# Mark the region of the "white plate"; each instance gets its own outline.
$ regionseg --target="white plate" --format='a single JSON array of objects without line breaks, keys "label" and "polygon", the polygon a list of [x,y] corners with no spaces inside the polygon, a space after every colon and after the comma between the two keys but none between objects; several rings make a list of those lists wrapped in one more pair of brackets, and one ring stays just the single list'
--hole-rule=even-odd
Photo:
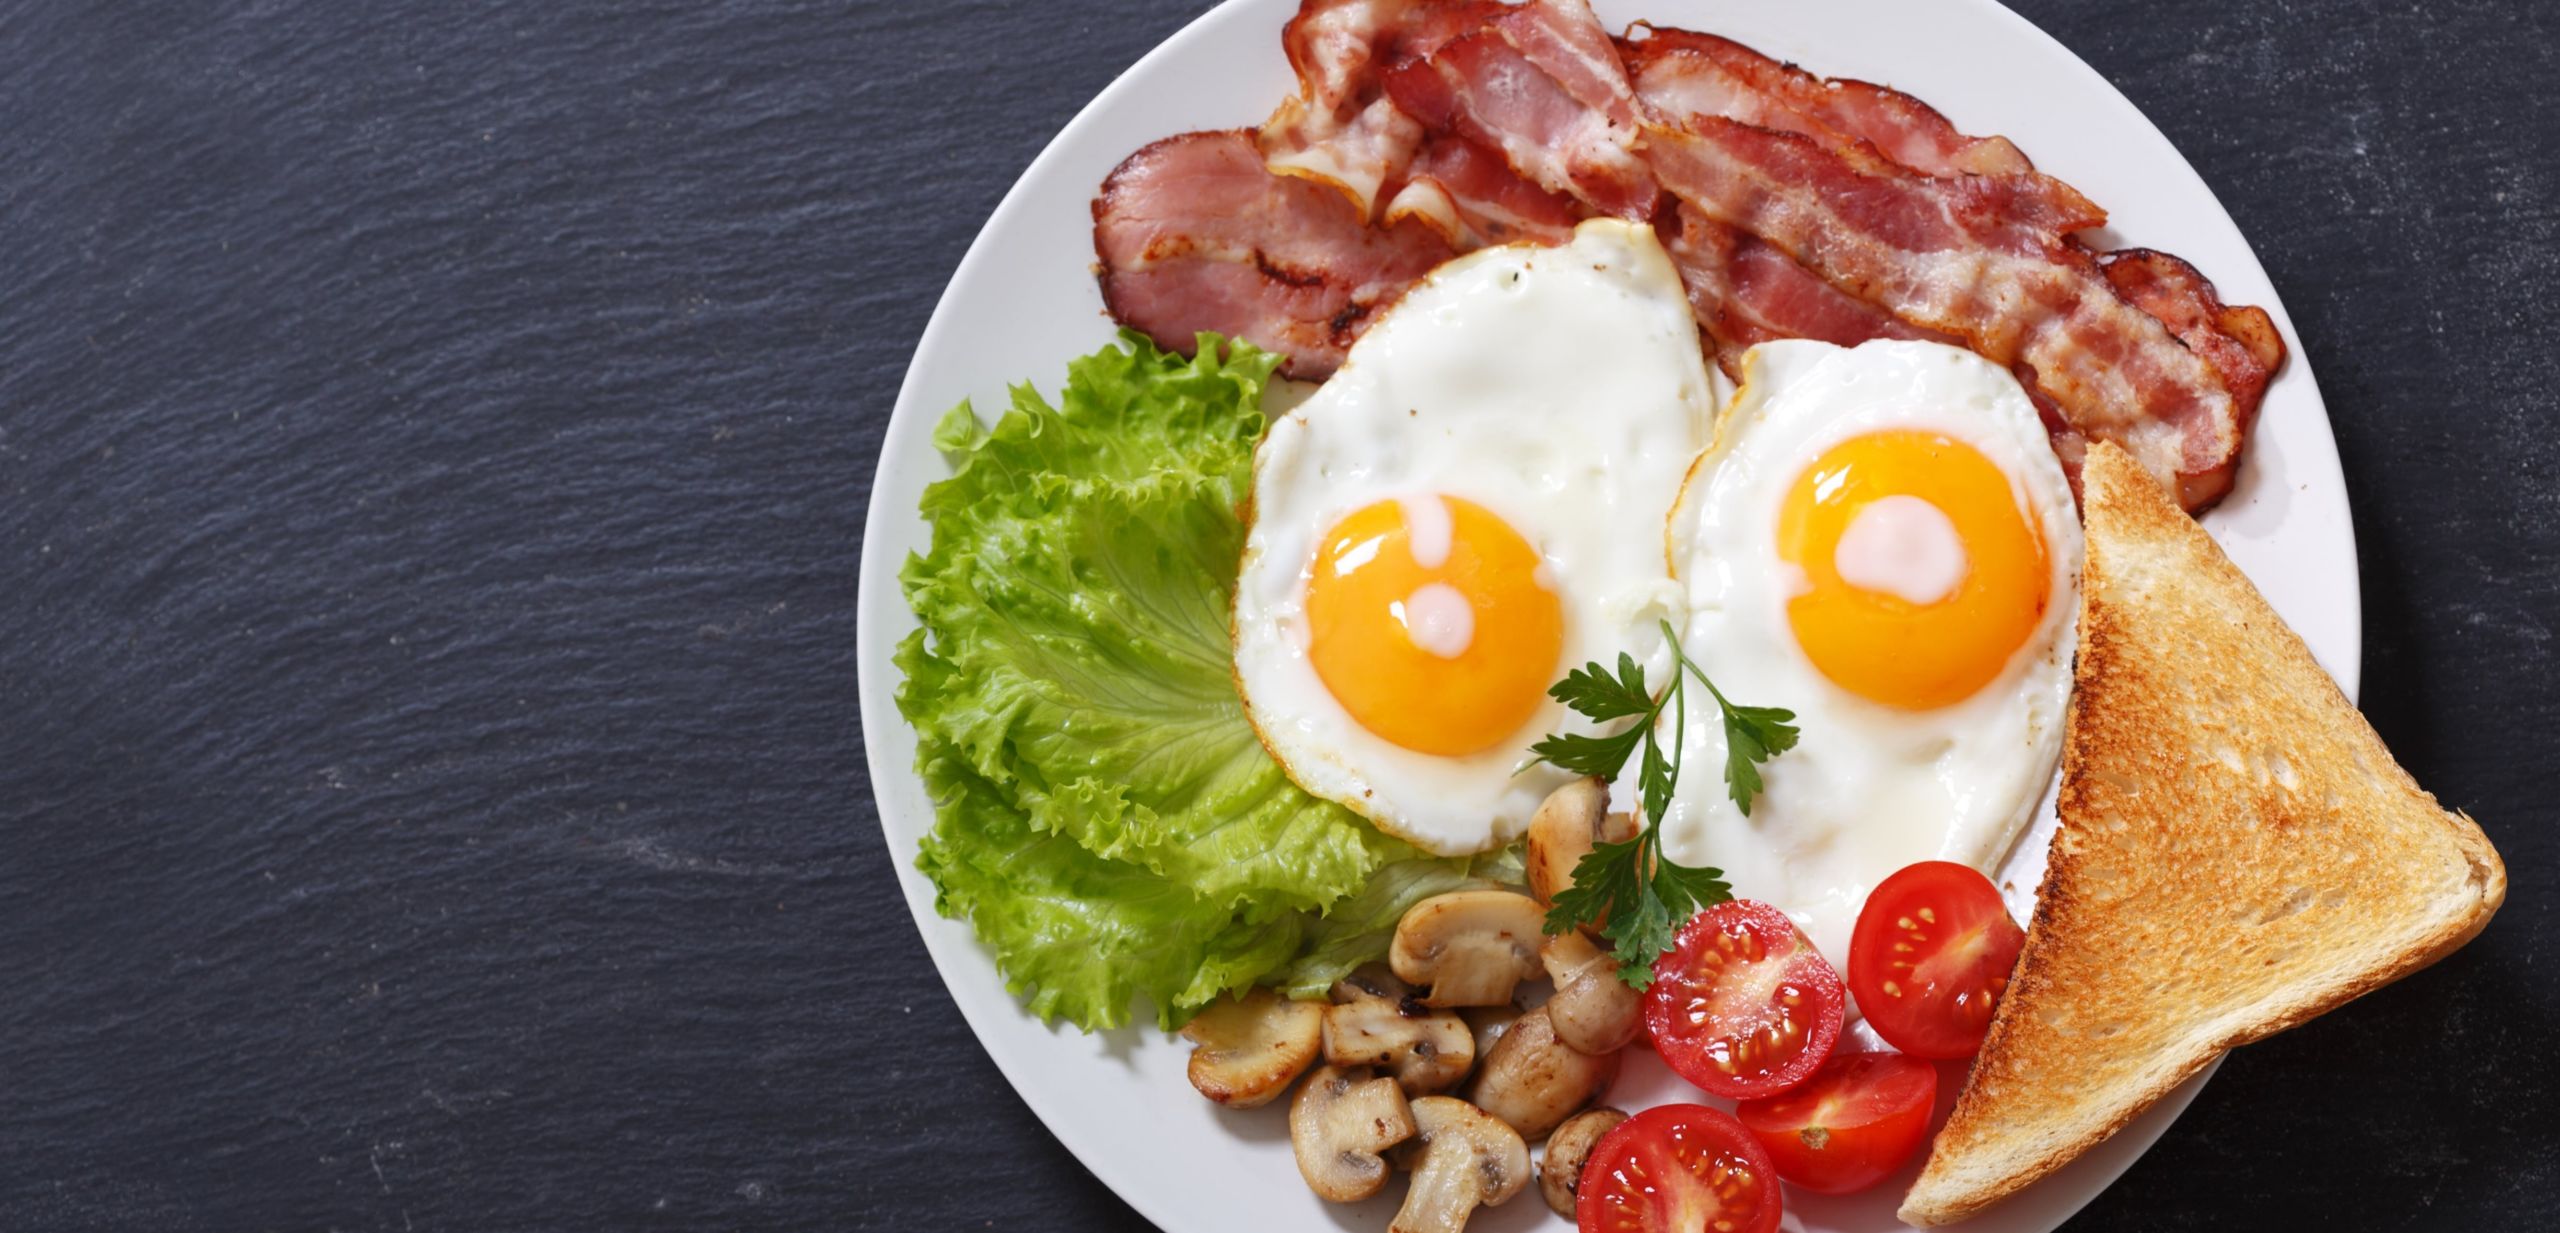
[{"label": "white plate", "polygon": [[[933,889],[911,863],[933,811],[913,767],[914,737],[894,708],[893,646],[914,627],[895,577],[906,556],[927,546],[918,497],[946,468],[928,439],[934,418],[964,397],[1000,409],[1006,384],[1026,379],[1053,392],[1068,360],[1111,339],[1091,274],[1090,199],[1102,176],[1140,144],[1179,131],[1257,124],[1292,85],[1277,37],[1296,0],[1229,0],[1153,50],[1079,114],[1021,177],[968,251],[922,337],[888,428],[864,535],[858,638],[862,711],[879,812],[911,911],[948,989],[990,1055],[1047,1127],[1121,1197],[1166,1230],[1384,1229],[1400,1190],[1350,1208],[1320,1203],[1297,1177],[1280,1109],[1223,1112],[1190,1092],[1181,1043],[1143,1026],[1097,1035],[1044,1027],[1017,1007],[965,924],[935,915]],[[1599,0],[1600,17],[1614,29],[1638,18],[1720,33],[1822,73],[1888,83],[1927,99],[1966,132],[2007,134],[2040,164],[2112,210],[2112,236],[2181,254],[2211,276],[2230,302],[2264,306],[2293,352],[2270,392],[2236,492],[2206,523],[2352,696],[2358,680],[2361,628],[2354,542],[2340,470],[2322,401],[2288,317],[2236,226],[2170,143],[2100,76],[2028,22],[1985,0]],[[1982,1233],[2053,1229],[2127,1168],[2192,1098],[2202,1076],[2082,1160],[1967,1226]],[[1789,1228],[1848,1231],[1894,1228],[1898,1184],[1843,1201],[1789,1197]],[[1698,1096],[1636,1049],[1611,1100],[1628,1107]],[[2022,919],[2034,893],[2052,823],[2048,812],[2002,872]],[[1470,1222],[1475,1231],[1562,1227],[1531,1192]]]}]

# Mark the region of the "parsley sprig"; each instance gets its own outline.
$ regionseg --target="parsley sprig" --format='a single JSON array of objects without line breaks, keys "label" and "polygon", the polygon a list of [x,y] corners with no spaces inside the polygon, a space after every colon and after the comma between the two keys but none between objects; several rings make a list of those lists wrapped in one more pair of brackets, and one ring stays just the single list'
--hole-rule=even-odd
[{"label": "parsley sprig", "polygon": [[[1681,769],[1681,734],[1685,729],[1685,684],[1693,676],[1719,706],[1728,747],[1724,772],[1729,794],[1746,818],[1763,786],[1759,764],[1795,746],[1799,734],[1791,710],[1732,704],[1682,649],[1668,622],[1661,626],[1674,660],[1672,680],[1658,697],[1647,686],[1643,669],[1627,653],[1620,654],[1614,674],[1597,661],[1569,673],[1549,694],[1595,723],[1634,717],[1637,722],[1608,735],[1550,735],[1531,747],[1538,759],[1576,774],[1615,780],[1641,748],[1637,782],[1647,823],[1631,840],[1598,843],[1576,866],[1572,885],[1558,894],[1544,926],[1551,935],[1599,921],[1619,957],[1621,981],[1639,990],[1650,986],[1653,961],[1671,946],[1676,929],[1698,910],[1732,898],[1720,869],[1682,866],[1661,854],[1657,825],[1668,809]],[[1667,755],[1656,733],[1664,709],[1672,713],[1672,742]]]}]

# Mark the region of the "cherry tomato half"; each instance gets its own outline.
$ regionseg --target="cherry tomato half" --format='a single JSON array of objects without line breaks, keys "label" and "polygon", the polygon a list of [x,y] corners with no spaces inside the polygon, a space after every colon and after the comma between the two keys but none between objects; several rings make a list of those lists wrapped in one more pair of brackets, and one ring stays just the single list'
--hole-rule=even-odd
[{"label": "cherry tomato half", "polygon": [[1739,1100],[1774,1094],[1808,1077],[1831,1051],[1842,1029],[1845,996],[1840,976],[1778,908],[1753,900],[1730,900],[1699,913],[1678,932],[1673,947],[1657,960],[1643,1015],[1656,1051],[1675,1072],[1709,1093]]},{"label": "cherry tomato half", "polygon": [[1735,1115],[1766,1149],[1781,1179],[1817,1193],[1844,1194],[1868,1188],[1894,1173],[1927,1140],[1939,1079],[1935,1063],[1897,1053],[1835,1053],[1803,1084],[1774,1096],[1740,1103]]},{"label": "cherry tomato half", "polygon": [[1771,1233],[1779,1227],[1782,1203],[1777,1175],[1760,1143],[1733,1116],[1703,1105],[1681,1104],[1648,1108],[1612,1129],[1594,1145],[1581,1175],[1575,1211],[1579,1233],[1694,1233],[1709,1229],[1745,1233]]},{"label": "cherry tomato half", "polygon": [[1957,863],[1933,861],[1909,865],[1884,880],[1869,896],[1854,929],[1848,962],[1848,983],[1862,1013],[1880,1036],[1905,1053],[1932,1059],[1964,1058],[1978,1052],[1998,998],[2006,987],[2024,941],[2023,931],[2012,921],[1996,887],[1981,873]]}]

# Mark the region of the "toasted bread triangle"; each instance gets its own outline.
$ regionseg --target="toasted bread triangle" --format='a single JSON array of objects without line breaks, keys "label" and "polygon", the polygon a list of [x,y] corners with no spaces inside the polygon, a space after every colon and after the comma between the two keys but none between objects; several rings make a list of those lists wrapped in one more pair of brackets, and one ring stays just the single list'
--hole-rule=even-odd
[{"label": "toasted bread triangle", "polygon": [[2214,543],[2123,450],[2100,442],[2084,467],[2085,562],[2075,692],[2066,727],[2059,827],[2021,958],[1955,1109],[1899,1213],[1915,1226],[1955,1222],[2047,1175],[2111,1135],[2225,1050],[2301,1023],[2439,959],[2478,933],[2502,901],[2507,880],[2500,858],[2470,818],[2444,810],[2413,782],[2300,641]]}]

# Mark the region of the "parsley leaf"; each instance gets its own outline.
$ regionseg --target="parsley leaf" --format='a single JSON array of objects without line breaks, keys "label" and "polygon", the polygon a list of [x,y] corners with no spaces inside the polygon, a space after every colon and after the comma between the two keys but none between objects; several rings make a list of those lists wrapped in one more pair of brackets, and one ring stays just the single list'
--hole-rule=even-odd
[{"label": "parsley leaf", "polygon": [[1801,733],[1791,722],[1796,716],[1790,710],[1773,707],[1738,706],[1729,702],[1696,665],[1682,656],[1682,665],[1709,691],[1721,708],[1727,747],[1725,774],[1730,795],[1745,818],[1764,784],[1757,765],[1794,747]]},{"label": "parsley leaf", "polygon": [[1664,862],[1657,867],[1655,886],[1656,896],[1674,905],[1674,915],[1683,921],[1705,907],[1726,901],[1732,897],[1730,884],[1724,881],[1720,870],[1712,868],[1695,868]]},{"label": "parsley leaf", "polygon": [[1608,778],[1614,776],[1644,735],[1641,725],[1610,736],[1551,735],[1533,745],[1531,751],[1537,758],[1577,775]]},{"label": "parsley leaf", "polygon": [[[1652,963],[1671,947],[1677,928],[1701,909],[1732,898],[1719,869],[1678,865],[1662,854],[1654,823],[1666,813],[1682,767],[1678,736],[1685,728],[1685,684],[1692,675],[1718,703],[1727,742],[1725,773],[1729,794],[1746,817],[1763,784],[1758,765],[1796,745],[1799,734],[1788,709],[1732,705],[1683,651],[1667,621],[1661,627],[1674,659],[1673,680],[1659,699],[1646,687],[1643,670],[1628,653],[1620,654],[1614,675],[1596,661],[1570,672],[1548,692],[1594,722],[1637,716],[1639,721],[1612,735],[1550,735],[1531,747],[1537,759],[1579,775],[1616,780],[1641,745],[1637,784],[1648,822],[1631,840],[1599,843],[1577,863],[1572,885],[1558,892],[1544,926],[1553,935],[1587,924],[1598,924],[1619,957],[1619,979],[1639,991],[1652,983]],[[1666,754],[1655,733],[1665,706],[1673,711],[1673,748]]]},{"label": "parsley leaf", "polygon": [[1615,679],[1597,661],[1571,672],[1548,691],[1551,696],[1591,719],[1601,720],[1652,713],[1655,701],[1645,687],[1643,671],[1630,654],[1621,652]]}]

